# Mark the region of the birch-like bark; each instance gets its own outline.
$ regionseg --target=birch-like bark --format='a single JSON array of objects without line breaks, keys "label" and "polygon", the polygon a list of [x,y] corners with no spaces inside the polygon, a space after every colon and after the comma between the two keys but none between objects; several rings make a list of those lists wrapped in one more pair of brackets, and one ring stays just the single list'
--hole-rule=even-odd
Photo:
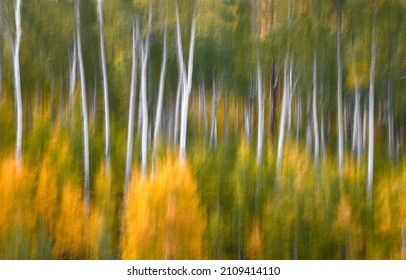
[{"label": "birch-like bark", "polygon": [[338,82],[337,89],[337,112],[338,132],[338,136],[337,134],[338,140],[338,170],[340,175],[342,175],[343,168],[344,162],[344,150],[343,137],[342,102],[342,69],[341,46],[341,22],[342,12],[341,1],[338,6],[337,25],[337,84]]},{"label": "birch-like bark", "polygon": [[313,76],[313,105],[312,103],[313,111],[313,118],[314,138],[314,159],[315,165],[317,168],[319,156],[319,130],[318,126],[317,107],[317,62],[316,51],[314,54]]},{"label": "birch-like bark", "polygon": [[89,162],[89,138],[88,117],[87,104],[86,89],[84,68],[82,50],[81,44],[80,15],[80,0],[76,0],[75,3],[76,20],[77,50],[79,67],[81,94],[83,129],[84,158],[84,202],[86,214],[85,217],[88,218],[89,212],[90,189],[89,188],[89,175],[90,171]]},{"label": "birch-like bark", "polygon": [[126,160],[125,179],[125,183],[124,198],[126,198],[128,193],[129,185],[131,178],[132,164],[133,148],[134,128],[135,106],[135,101],[137,84],[137,58],[136,47],[138,40],[138,29],[133,25],[132,44],[132,65],[131,82],[130,95],[128,123],[127,135]]},{"label": "birch-like bark", "polygon": [[387,128],[388,138],[387,143],[388,157],[391,161],[393,159],[394,151],[394,130],[393,117],[392,96],[392,83],[389,79],[387,87]]},{"label": "birch-like bark", "polygon": [[299,141],[300,132],[301,124],[302,114],[301,101],[301,97],[299,93],[298,96],[296,106],[296,143],[298,147]]},{"label": "birch-like bark", "polygon": [[74,36],[74,44],[72,54],[70,57],[71,65],[70,75],[69,90],[69,97],[70,103],[73,107],[74,91],[75,93],[76,80],[77,60],[77,49],[76,36]]},{"label": "birch-like bark", "polygon": [[14,85],[15,99],[17,118],[16,141],[16,161],[18,166],[20,166],[22,161],[22,122],[23,120],[21,88],[20,67],[20,62],[19,58],[20,50],[22,29],[21,28],[21,0],[16,0],[15,11],[15,22],[16,28],[14,48],[12,48],[14,72]]},{"label": "birch-like bark", "polygon": [[140,87],[142,110],[142,118],[141,151],[141,164],[142,176],[144,180],[147,173],[148,139],[148,113],[147,90],[147,70],[149,55],[149,40],[151,27],[152,17],[152,9],[150,5],[149,10],[149,14],[147,32],[145,44],[141,41],[141,76]]},{"label": "birch-like bark", "polygon": [[190,39],[189,50],[188,65],[187,70],[184,63],[182,46],[180,24],[179,14],[178,7],[176,7],[177,37],[177,49],[179,69],[180,75],[182,78],[183,83],[182,92],[181,117],[180,134],[180,161],[182,165],[186,160],[186,141],[187,127],[188,107],[189,97],[191,92],[193,69],[194,47],[195,43],[196,23],[196,16],[193,17],[192,27]]},{"label": "birch-like bark", "polygon": [[368,108],[367,103],[367,99],[365,98],[364,106],[363,121],[362,141],[362,151],[365,151],[366,149],[366,140],[367,122],[367,118],[368,112],[367,114]]},{"label": "birch-like bark", "polygon": [[244,98],[244,134],[247,141],[248,142],[249,142],[251,137],[250,120],[250,104],[248,98]]},{"label": "birch-like bark", "polygon": [[276,92],[278,84],[279,78],[278,74],[274,67],[273,66],[270,82],[269,103],[269,109],[270,107],[269,115],[269,127],[270,139],[272,143],[274,142],[275,128],[276,105]]},{"label": "birch-like bark", "polygon": [[162,114],[162,106],[163,102],[164,86],[166,69],[167,55],[167,45],[166,28],[164,31],[164,38],[163,53],[161,69],[159,86],[158,95],[158,99],[156,111],[156,116],[154,130],[153,146],[152,159],[152,165],[153,171],[155,167],[156,153],[158,138],[160,131],[161,122]]},{"label": "birch-like bark", "polygon": [[211,119],[212,123],[211,125],[210,142],[211,147],[215,150],[217,149],[217,118],[218,100],[218,96],[215,85],[214,78],[213,76],[212,93],[212,115]]},{"label": "birch-like bark", "polygon": [[[288,101],[287,109],[288,125],[287,131],[287,135],[290,136],[291,132],[292,113],[292,108],[293,90],[293,84],[292,86],[293,80],[293,76],[292,78],[293,72],[292,74],[293,69],[292,65],[292,61],[290,62],[289,73],[289,82],[288,96],[287,103]],[[296,81],[297,83],[297,80]]]},{"label": "birch-like bark", "polygon": [[174,146],[176,146],[178,141],[179,121],[179,109],[181,101],[182,84],[181,78],[179,78],[178,83],[176,94],[175,111],[175,115],[174,134],[174,143],[173,141]]},{"label": "birch-like bark", "polygon": [[204,80],[203,81],[202,85],[203,101],[203,112],[204,130],[204,136],[206,140],[208,136],[208,118],[207,109],[206,96],[206,92]]},{"label": "birch-like bark", "polygon": [[257,146],[257,166],[260,166],[262,162],[263,145],[264,129],[264,102],[263,98],[262,79],[262,73],[261,66],[259,60],[257,62],[257,83],[258,105],[258,125]]},{"label": "birch-like bark", "polygon": [[374,157],[374,101],[375,79],[375,66],[376,58],[375,35],[375,27],[373,21],[372,28],[372,32],[371,55],[370,77],[369,100],[369,115],[368,132],[369,130],[368,139],[368,167],[367,190],[367,198],[369,207],[373,206],[372,205],[373,177]]},{"label": "birch-like bark", "polygon": [[360,166],[362,151],[362,139],[361,116],[360,95],[359,84],[355,66],[354,47],[354,42],[352,42],[351,50],[352,66],[352,70],[354,78],[355,98],[354,114],[353,131],[353,141],[352,148],[353,152],[355,152],[357,156],[357,165]]},{"label": "birch-like bark", "polygon": [[103,87],[103,93],[104,109],[105,143],[105,160],[106,172],[109,168],[110,164],[110,129],[109,106],[109,101],[108,82],[106,66],[105,50],[104,43],[104,28],[102,0],[98,0],[97,6],[99,25],[100,46],[101,58],[102,77]]},{"label": "birch-like bark", "polygon": [[313,140],[312,137],[312,116],[311,111],[312,97],[309,93],[307,96],[306,116],[306,146],[309,153],[313,152],[312,151]]},{"label": "birch-like bark", "polygon": [[288,62],[287,58],[285,59],[284,74],[284,86],[283,91],[282,106],[282,110],[280,118],[279,134],[278,141],[277,151],[276,166],[276,181],[281,173],[282,163],[283,150],[284,144],[284,140],[286,125],[287,110],[288,102],[288,90],[289,92],[288,86],[290,82],[287,74]]},{"label": "birch-like bark", "polygon": [[202,81],[200,81],[198,90],[198,111],[197,126],[197,130],[199,134],[201,130],[201,124],[202,106]]}]

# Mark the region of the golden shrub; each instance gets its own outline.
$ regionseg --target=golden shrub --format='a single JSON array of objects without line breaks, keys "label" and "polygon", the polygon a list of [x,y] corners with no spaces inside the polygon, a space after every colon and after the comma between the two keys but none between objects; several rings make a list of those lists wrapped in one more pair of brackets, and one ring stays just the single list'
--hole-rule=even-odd
[{"label": "golden shrub", "polygon": [[155,176],[144,180],[137,173],[132,179],[126,205],[126,212],[124,218],[124,234],[122,244],[122,259],[204,259],[203,236],[206,225],[206,218],[199,205],[199,198],[197,192],[197,187],[189,167],[169,159],[161,166],[157,167]]},{"label": "golden shrub", "polygon": [[88,218],[87,219],[83,199],[82,190],[74,187],[68,182],[64,187],[60,208],[60,212],[56,224],[53,253],[55,259],[86,259],[97,258],[98,252],[98,234],[102,221],[100,213],[97,209],[90,209]]}]

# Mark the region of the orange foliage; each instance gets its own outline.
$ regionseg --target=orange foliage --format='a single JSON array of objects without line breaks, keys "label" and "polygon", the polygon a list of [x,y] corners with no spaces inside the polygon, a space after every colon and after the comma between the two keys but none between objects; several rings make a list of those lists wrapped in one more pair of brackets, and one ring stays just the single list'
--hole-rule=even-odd
[{"label": "orange foliage", "polygon": [[[32,210],[34,206],[32,196],[33,191],[32,176],[25,168],[23,165],[17,166],[14,157],[10,156],[4,160],[0,168],[0,245],[6,244],[12,248],[17,248],[21,247],[22,238],[18,238],[16,235],[17,232],[23,235],[26,234],[30,235],[35,228],[36,224],[35,216]],[[16,250],[11,250],[11,254],[6,257],[8,258],[20,258],[19,252]],[[0,257],[2,256],[2,252],[0,250]]]},{"label": "orange foliage", "polygon": [[60,259],[73,259],[96,258],[98,253],[97,238],[97,233],[101,226],[101,219],[98,211],[91,211],[90,216],[86,222],[82,191],[73,187],[68,182],[64,187],[60,212],[56,225],[55,238],[55,243],[53,253],[55,258]]},{"label": "orange foliage", "polygon": [[38,186],[35,197],[35,203],[38,217],[48,231],[52,232],[54,227],[57,204],[57,187],[56,180],[50,170],[50,162],[42,165],[39,175]]},{"label": "orange foliage", "polygon": [[124,218],[125,228],[122,246],[122,259],[204,259],[203,236],[206,225],[206,218],[200,207],[196,184],[192,176],[191,170],[185,163],[182,167],[178,161],[168,160],[161,166],[157,167],[155,177],[143,180],[136,174],[132,179],[127,200],[126,212]]}]

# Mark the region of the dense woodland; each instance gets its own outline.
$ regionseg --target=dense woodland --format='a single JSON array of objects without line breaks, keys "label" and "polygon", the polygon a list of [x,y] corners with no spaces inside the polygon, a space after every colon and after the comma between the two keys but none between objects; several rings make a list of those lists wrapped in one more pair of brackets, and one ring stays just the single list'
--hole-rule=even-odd
[{"label": "dense woodland", "polygon": [[0,0],[0,259],[406,259],[406,162],[404,158],[406,113],[406,2],[402,0],[195,0],[53,0]]}]

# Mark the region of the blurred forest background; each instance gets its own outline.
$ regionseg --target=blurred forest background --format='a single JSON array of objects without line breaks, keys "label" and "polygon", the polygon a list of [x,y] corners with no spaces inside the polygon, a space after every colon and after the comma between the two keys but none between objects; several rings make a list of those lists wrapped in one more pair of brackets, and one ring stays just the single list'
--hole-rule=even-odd
[{"label": "blurred forest background", "polygon": [[406,113],[406,0],[198,0],[194,1],[178,0],[0,0],[0,259],[406,259],[406,162],[404,158]]}]

